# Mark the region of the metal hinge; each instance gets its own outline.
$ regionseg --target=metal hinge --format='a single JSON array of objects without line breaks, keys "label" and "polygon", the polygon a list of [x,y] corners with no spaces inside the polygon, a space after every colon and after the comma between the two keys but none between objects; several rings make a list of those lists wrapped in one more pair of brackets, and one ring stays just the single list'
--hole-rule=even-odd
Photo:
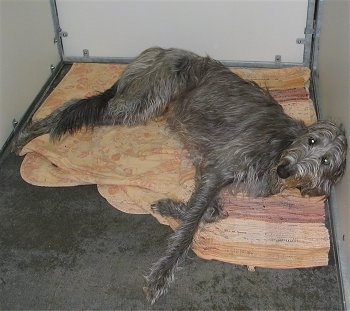
[{"label": "metal hinge", "polygon": [[[68,37],[68,32],[64,31],[60,28],[58,28],[58,35],[61,39],[62,38]],[[58,38],[56,36],[54,39],[54,43],[57,43],[58,42]]]},{"label": "metal hinge", "polygon": [[63,37],[68,37],[68,32],[64,31],[61,29],[59,29],[59,33],[58,31],[60,37],[62,38]]},{"label": "metal hinge", "polygon": [[314,20],[312,24],[312,25],[308,27],[307,26],[304,30],[304,34],[307,35],[314,35],[316,32],[316,26],[315,28],[316,24]]}]

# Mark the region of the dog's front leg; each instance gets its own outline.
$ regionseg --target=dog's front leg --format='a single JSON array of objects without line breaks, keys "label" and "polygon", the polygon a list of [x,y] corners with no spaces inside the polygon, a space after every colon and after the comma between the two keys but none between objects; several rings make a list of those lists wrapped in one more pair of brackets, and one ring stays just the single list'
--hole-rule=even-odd
[{"label": "dog's front leg", "polygon": [[220,190],[225,184],[222,178],[220,178],[215,172],[211,172],[202,175],[200,180],[198,181],[197,186],[188,203],[188,209],[181,224],[174,234],[170,237],[167,249],[164,256],[159,259],[153,266],[151,269],[151,273],[146,277],[146,285],[144,290],[148,300],[153,304],[160,296],[166,292],[170,284],[174,278],[174,274],[180,262],[183,261],[192,242],[193,237],[204,214],[208,207],[212,205],[212,202],[216,197]]}]

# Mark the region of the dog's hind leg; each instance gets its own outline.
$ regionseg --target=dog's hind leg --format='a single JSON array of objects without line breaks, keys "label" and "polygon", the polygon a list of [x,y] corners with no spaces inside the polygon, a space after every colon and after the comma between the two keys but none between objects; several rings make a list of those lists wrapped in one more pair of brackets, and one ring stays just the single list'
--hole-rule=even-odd
[{"label": "dog's hind leg", "polygon": [[207,209],[212,203],[221,189],[226,183],[223,178],[214,172],[211,171],[203,174],[197,184],[197,186],[188,203],[188,209],[184,216],[183,220],[176,232],[170,237],[167,249],[164,256],[155,263],[151,269],[151,273],[146,278],[146,284],[144,291],[149,301],[153,304],[160,296],[166,292],[171,282],[173,281],[175,272],[179,263],[184,260],[200,222]]},{"label": "dog's hind leg", "polygon": [[[185,72],[181,74],[168,64],[170,60],[164,50],[159,48],[152,48],[141,53],[126,69],[119,80],[109,89],[97,95],[87,98],[68,102],[44,119],[34,122],[21,132],[13,145],[13,149],[20,150],[24,145],[37,136],[44,134],[49,133],[52,140],[58,140],[66,133],[73,133],[79,130],[83,127],[93,128],[94,126],[111,125],[125,125],[130,126],[145,123],[155,117],[163,113],[168,103],[189,88],[193,83],[192,79],[187,79],[189,73]],[[187,54],[180,53],[179,59],[171,60],[180,64],[187,61]]]}]

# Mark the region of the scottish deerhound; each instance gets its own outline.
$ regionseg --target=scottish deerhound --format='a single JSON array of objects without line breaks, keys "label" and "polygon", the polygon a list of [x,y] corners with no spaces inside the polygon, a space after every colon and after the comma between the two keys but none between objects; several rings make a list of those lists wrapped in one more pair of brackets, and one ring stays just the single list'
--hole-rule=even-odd
[{"label": "scottish deerhound", "polygon": [[252,82],[243,80],[219,62],[207,57],[201,57],[193,53],[178,49],[151,48],[141,53],[127,68],[119,80],[109,89],[102,93],[92,97],[69,102],[44,119],[32,123],[19,135],[14,147],[19,149],[36,136],[49,133],[52,139],[56,140],[66,133],[72,133],[84,127],[91,127],[103,125],[124,125],[131,126],[144,123],[160,115],[165,115],[170,128],[178,134],[193,157],[196,170],[196,184],[195,189],[187,203],[175,202],[169,199],[161,200],[153,205],[154,209],[164,215],[180,218],[182,223],[171,237],[164,256],[155,263],[146,279],[145,294],[152,304],[168,289],[178,265],[184,258],[192,242],[193,237],[201,220],[215,219],[222,213],[218,199],[218,194],[223,187],[230,185],[235,192],[245,192],[252,196],[266,196],[277,193],[286,188],[298,188],[303,195],[329,195],[331,186],[344,174],[346,157],[347,141],[343,130],[329,121],[321,121],[309,126],[286,115],[281,107],[268,92]]}]

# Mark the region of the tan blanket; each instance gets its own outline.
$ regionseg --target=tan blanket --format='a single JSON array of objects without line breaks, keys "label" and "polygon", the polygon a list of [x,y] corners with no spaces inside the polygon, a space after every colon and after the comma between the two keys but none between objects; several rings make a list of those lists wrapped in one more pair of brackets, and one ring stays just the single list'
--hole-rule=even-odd
[{"label": "tan blanket", "polygon": [[[150,204],[159,199],[167,197],[179,200],[187,200],[193,188],[194,169],[183,146],[166,128],[163,120],[157,120],[146,125],[129,128],[123,127],[101,127],[91,131],[84,130],[74,135],[67,135],[60,141],[54,144],[50,143],[47,135],[36,138],[24,147],[21,154],[26,155],[21,167],[21,175],[29,183],[41,186],[71,186],[85,184],[97,184],[99,193],[106,198],[110,204],[127,213],[145,214],[150,213],[161,222],[175,228],[177,224],[175,220],[163,218],[150,210]],[[193,249],[200,257],[253,266],[280,268],[306,267],[328,265],[329,237],[324,222],[324,197],[301,198],[299,192],[288,192],[268,198],[251,199],[240,196],[234,197],[226,191],[223,195],[224,205],[229,217],[216,223],[202,225],[195,238]],[[310,124],[316,121],[315,112],[307,90],[310,72],[307,68],[298,67],[281,69],[234,69],[235,72],[269,89],[274,97],[281,103],[287,113]],[[90,96],[109,87],[121,74],[126,66],[114,64],[74,64],[69,72],[36,113],[34,119],[41,118],[46,115],[69,99]]]}]

